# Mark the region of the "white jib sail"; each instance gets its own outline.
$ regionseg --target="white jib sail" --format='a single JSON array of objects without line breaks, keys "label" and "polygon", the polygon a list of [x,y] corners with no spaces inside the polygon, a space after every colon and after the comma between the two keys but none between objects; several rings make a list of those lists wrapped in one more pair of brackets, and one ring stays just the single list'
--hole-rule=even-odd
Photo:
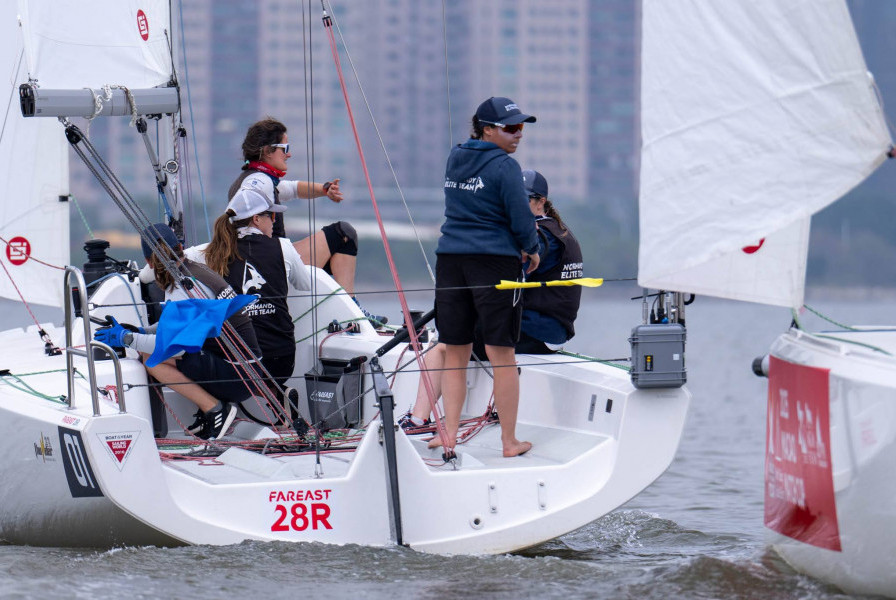
[{"label": "white jib sail", "polygon": [[639,284],[644,287],[691,292],[785,306],[802,304],[809,221],[811,215],[844,195],[883,162],[891,142],[844,0],[755,0],[735,2],[644,0],[642,30],[640,221]]},{"label": "white jib sail", "polygon": [[66,0],[41,1],[19,0],[19,9],[25,35],[27,72],[42,88],[63,89],[100,88],[105,85],[119,85],[137,89],[154,87],[165,83],[171,78],[172,68],[169,50],[170,25],[169,0],[106,0],[102,1]]},{"label": "white jib sail", "polygon": [[68,147],[61,125],[54,119],[24,119],[21,114],[18,99],[18,84],[26,79],[22,40],[16,17],[16,4],[4,3],[0,15],[0,65],[2,72],[1,92],[5,109],[0,114],[0,163],[5,171],[0,176],[0,263],[0,296],[19,300],[19,291],[27,302],[61,306],[63,281],[61,267],[69,263],[69,229],[68,188]]}]

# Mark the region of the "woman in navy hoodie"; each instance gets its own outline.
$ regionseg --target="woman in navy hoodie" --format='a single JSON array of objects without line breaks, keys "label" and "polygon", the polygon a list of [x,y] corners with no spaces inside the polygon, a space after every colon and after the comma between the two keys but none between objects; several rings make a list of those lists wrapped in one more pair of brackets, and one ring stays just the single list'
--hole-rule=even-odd
[{"label": "woman in navy hoodie", "polygon": [[472,139],[453,148],[447,161],[445,183],[445,220],[437,247],[436,284],[436,318],[441,342],[445,344],[445,371],[442,380],[446,428],[449,439],[455,440],[466,393],[466,367],[469,363],[476,321],[480,321],[487,356],[494,370],[495,406],[499,416],[504,457],[521,455],[531,448],[531,443],[518,440],[515,435],[519,398],[519,375],[516,367],[514,347],[519,336],[521,308],[518,292],[493,289],[500,280],[515,280],[521,275],[523,262],[529,260],[527,273],[537,268],[539,260],[535,221],[530,209],[519,164],[511,157],[521,140],[524,123],[536,122],[536,117],[522,113],[511,99],[493,96],[481,104],[472,118]]}]

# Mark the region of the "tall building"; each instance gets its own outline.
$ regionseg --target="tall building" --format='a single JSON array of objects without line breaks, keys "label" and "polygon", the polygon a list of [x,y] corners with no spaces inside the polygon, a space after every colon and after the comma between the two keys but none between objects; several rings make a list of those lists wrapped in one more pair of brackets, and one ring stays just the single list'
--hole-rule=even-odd
[{"label": "tall building", "polygon": [[[375,193],[388,220],[406,221],[392,170],[416,222],[436,224],[441,221],[444,166],[450,147],[468,138],[472,113],[480,102],[491,95],[509,96],[539,121],[526,127],[517,159],[524,168],[536,168],[549,179],[552,196],[569,203],[600,202],[612,209],[614,219],[633,219],[634,88],[634,7],[626,0],[515,0],[432,2],[405,0],[336,1],[332,5],[339,56]],[[186,64],[180,64],[184,118],[191,140],[181,186],[191,192],[193,218],[205,220],[198,200],[203,191],[211,220],[222,211],[229,183],[237,176],[242,159],[240,145],[248,125],[267,114],[288,124],[291,151],[289,178],[324,180],[340,177],[348,201],[338,206],[323,200],[314,204],[319,219],[345,218],[357,221],[372,218],[369,196],[318,2],[267,0],[251,7],[234,0],[195,0],[174,6],[175,42],[182,22]],[[101,148],[134,196],[154,207],[155,188],[142,143],[124,119],[92,126]],[[83,170],[74,169],[76,194],[86,200],[101,197]],[[301,219],[306,205],[299,203],[289,214]],[[198,241],[203,241],[205,228],[197,228]]]}]

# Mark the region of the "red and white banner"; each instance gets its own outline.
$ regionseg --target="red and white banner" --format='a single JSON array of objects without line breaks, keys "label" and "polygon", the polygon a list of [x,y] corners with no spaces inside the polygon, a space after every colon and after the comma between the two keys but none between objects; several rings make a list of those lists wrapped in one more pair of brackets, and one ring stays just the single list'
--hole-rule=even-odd
[{"label": "red and white banner", "polygon": [[831,461],[829,403],[829,369],[798,365],[770,356],[769,375],[765,491],[765,526],[779,533],[805,543],[840,552],[841,547],[834,494]]}]

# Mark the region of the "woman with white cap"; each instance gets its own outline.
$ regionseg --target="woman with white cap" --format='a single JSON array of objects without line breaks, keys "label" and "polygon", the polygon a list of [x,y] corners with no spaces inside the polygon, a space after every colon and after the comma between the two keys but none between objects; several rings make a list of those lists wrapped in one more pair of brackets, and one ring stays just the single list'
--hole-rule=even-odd
[{"label": "woman with white cap", "polygon": [[226,212],[215,221],[212,241],[206,245],[188,249],[188,255],[206,264],[241,293],[258,295],[259,300],[247,309],[262,352],[262,364],[281,387],[293,374],[295,353],[294,325],[286,302],[291,287],[297,290],[309,290],[311,286],[310,274],[290,239],[273,236],[274,217],[286,210],[285,206],[274,203],[256,190],[244,189],[238,191],[229,203]]}]

